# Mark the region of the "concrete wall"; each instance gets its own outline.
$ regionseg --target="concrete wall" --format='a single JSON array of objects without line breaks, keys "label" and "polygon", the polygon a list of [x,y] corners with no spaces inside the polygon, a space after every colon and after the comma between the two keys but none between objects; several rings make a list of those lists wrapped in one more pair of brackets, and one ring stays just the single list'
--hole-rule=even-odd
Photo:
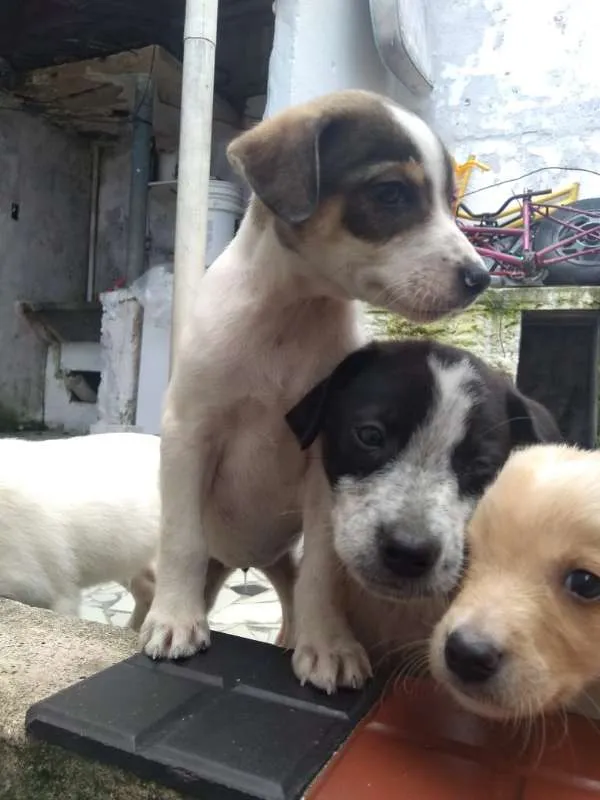
[{"label": "concrete wall", "polygon": [[[103,149],[101,160],[97,249],[97,267],[95,289],[98,294],[113,288],[116,282],[123,279],[126,275],[128,210],[130,186],[130,136],[124,136],[122,140]],[[148,266],[173,262],[176,195],[173,190],[167,187],[160,187],[149,190],[147,228]]]},{"label": "concrete wall", "polygon": [[[325,92],[349,87],[377,90],[397,99],[429,120],[460,159],[473,152],[492,167],[492,173],[474,176],[473,188],[516,176],[543,166],[575,166],[598,169],[600,146],[600,74],[597,68],[597,31],[600,27],[600,2],[594,0],[427,0],[428,35],[432,51],[435,85],[430,97],[416,98],[382,65],[373,39],[368,0],[277,0],[275,37],[270,66],[267,114]],[[600,177],[576,172],[546,172],[479,195],[471,201],[476,208],[500,203],[509,191],[528,185],[538,188],[580,181],[583,196],[600,196]]]},{"label": "concrete wall", "polygon": [[99,342],[69,342],[59,345],[51,345],[48,349],[46,364],[44,403],[44,423],[50,429],[61,430],[69,433],[84,434],[89,432],[91,426],[98,421],[98,404],[91,402],[79,402],[74,400],[65,383],[64,376],[67,372],[91,371],[100,373],[102,369],[101,348]]},{"label": "concrete wall", "polygon": [[373,36],[368,0],[277,0],[274,43],[270,61],[268,95],[266,113],[267,117],[289,105],[301,102],[323,93],[349,88],[361,88],[382,92],[414,108],[418,107],[417,101],[384,66],[378,54]]},{"label": "concrete wall", "polygon": [[[475,175],[472,188],[521,175],[530,170],[546,166],[575,166],[600,170],[600,72],[598,68],[598,31],[600,27],[600,3],[596,0],[452,0],[429,0],[429,16],[434,56],[435,88],[426,114],[457,155],[463,157],[472,152],[492,167],[493,173]],[[472,197],[473,208],[494,207],[514,190],[529,186],[536,188],[564,185],[575,180],[582,182],[581,196],[600,196],[600,177],[572,172],[545,172]]]},{"label": "concrete wall", "polygon": [[[95,290],[99,294],[114,287],[116,282],[123,279],[126,274],[128,212],[130,185],[130,136],[125,134],[120,141],[108,145],[102,150],[100,176],[96,279]],[[147,236],[147,267],[172,264],[174,256],[176,193],[172,187],[161,186],[150,189],[148,199]],[[211,157],[211,175],[224,180],[236,179],[225,157],[225,150],[228,143],[239,131],[232,125],[219,117],[220,110],[218,105],[215,109],[216,118],[213,127],[213,143]]]},{"label": "concrete wall", "polygon": [[[36,118],[17,111],[0,111],[0,425],[16,417],[28,420],[42,420],[42,414],[46,348],[26,324],[15,315],[14,306],[16,300],[71,302],[83,300],[85,290],[89,219],[91,161],[89,147],[84,140],[66,134]],[[11,219],[11,206],[14,202],[19,204],[19,220]]]},{"label": "concrete wall", "polygon": [[95,292],[99,294],[113,287],[118,280],[124,278],[126,274],[127,227],[130,174],[130,137],[125,135],[120,142],[111,144],[103,148],[101,152],[99,195],[98,196],[98,226],[96,256],[96,271]]},{"label": "concrete wall", "polygon": [[128,430],[135,422],[142,328],[142,309],[137,300],[128,289],[121,289],[103,294],[101,298],[103,309],[100,350],[101,368],[101,380],[98,393],[98,423],[92,427],[91,432],[104,432],[111,429]]}]

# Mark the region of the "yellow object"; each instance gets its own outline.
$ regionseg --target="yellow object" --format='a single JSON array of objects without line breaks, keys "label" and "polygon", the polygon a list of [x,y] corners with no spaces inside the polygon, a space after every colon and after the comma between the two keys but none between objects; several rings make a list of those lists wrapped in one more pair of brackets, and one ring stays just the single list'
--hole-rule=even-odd
[{"label": "yellow object", "polygon": [[457,189],[455,203],[455,212],[466,191],[471,175],[474,169],[478,169],[485,172],[491,170],[487,165],[477,160],[475,155],[471,154],[464,163],[459,163],[453,158]]},{"label": "yellow object", "polygon": [[[478,169],[484,172],[490,171],[490,167],[476,159],[476,155],[470,154],[465,162],[459,163],[453,159],[457,188],[454,210],[458,217],[465,220],[472,220],[472,218],[458,207],[466,192],[473,170]],[[577,181],[560,189],[552,191],[544,195],[538,195],[535,199],[536,204],[551,204],[559,206],[566,206],[570,205],[578,200],[580,185]],[[510,227],[521,228],[523,224],[520,201],[516,200],[513,204],[509,205],[498,215],[496,219],[505,219],[511,216],[515,219],[510,221]],[[547,212],[535,211],[533,215],[533,221],[539,221],[549,214],[553,213],[550,208]]]}]

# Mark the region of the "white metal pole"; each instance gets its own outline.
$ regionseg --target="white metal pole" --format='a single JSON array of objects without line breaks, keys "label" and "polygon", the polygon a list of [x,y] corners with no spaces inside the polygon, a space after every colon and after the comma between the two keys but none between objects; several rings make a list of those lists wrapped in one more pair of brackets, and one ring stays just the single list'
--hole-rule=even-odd
[{"label": "white metal pole", "polygon": [[189,314],[190,302],[194,298],[198,281],[205,267],[208,192],[209,188],[215,56],[217,28],[218,0],[187,0],[185,20],[177,199],[171,345],[171,371],[178,341]]}]

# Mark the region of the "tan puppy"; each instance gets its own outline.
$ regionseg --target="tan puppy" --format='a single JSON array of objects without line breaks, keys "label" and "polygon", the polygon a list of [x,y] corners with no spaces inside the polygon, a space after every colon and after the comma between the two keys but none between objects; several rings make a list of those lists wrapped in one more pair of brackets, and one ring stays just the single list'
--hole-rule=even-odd
[{"label": "tan puppy", "polygon": [[[324,97],[267,119],[231,143],[228,156],[253,190],[253,199],[235,238],[202,278],[193,311],[178,346],[173,372],[166,396],[161,435],[161,535],[155,600],[141,632],[144,649],[153,658],[181,658],[209,646],[206,581],[208,560],[221,564],[224,576],[231,568],[251,566],[290,576],[289,552],[304,531],[304,554],[295,600],[294,667],[299,678],[331,691],[338,684],[359,686],[371,670],[366,655],[348,627],[330,581],[334,562],[327,533],[330,521],[329,485],[314,452],[301,452],[285,421],[285,414],[364,339],[356,299],[378,304],[414,320],[430,320],[469,305],[490,282],[474,249],[457,227],[452,214],[453,173],[451,160],[437,137],[423,121],[381,96],[353,90]],[[288,631],[292,605],[292,583],[280,580],[277,587]]]},{"label": "tan puppy", "polygon": [[469,527],[470,562],[462,590],[434,632],[430,652],[432,672],[464,706],[486,717],[517,718],[567,706],[592,682],[600,676],[600,453],[584,451],[568,446],[539,445],[519,451],[510,458],[477,507]]}]

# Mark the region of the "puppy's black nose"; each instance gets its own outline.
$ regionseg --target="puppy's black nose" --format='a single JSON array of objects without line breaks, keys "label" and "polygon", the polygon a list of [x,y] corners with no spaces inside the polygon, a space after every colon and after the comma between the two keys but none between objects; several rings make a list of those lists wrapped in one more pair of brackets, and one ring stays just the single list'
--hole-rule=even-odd
[{"label": "puppy's black nose", "polygon": [[502,652],[494,642],[467,629],[457,628],[449,635],[446,641],[444,653],[447,668],[464,683],[482,683],[492,678],[499,670],[503,656]]},{"label": "puppy's black nose", "polygon": [[438,542],[431,540],[409,542],[401,541],[385,534],[380,545],[381,556],[385,566],[397,575],[404,578],[417,578],[423,576],[432,569],[440,556],[441,548]]},{"label": "puppy's black nose", "polygon": [[468,294],[474,296],[478,295],[486,289],[490,284],[491,278],[489,273],[477,263],[470,262],[463,265],[460,269],[460,277]]}]

